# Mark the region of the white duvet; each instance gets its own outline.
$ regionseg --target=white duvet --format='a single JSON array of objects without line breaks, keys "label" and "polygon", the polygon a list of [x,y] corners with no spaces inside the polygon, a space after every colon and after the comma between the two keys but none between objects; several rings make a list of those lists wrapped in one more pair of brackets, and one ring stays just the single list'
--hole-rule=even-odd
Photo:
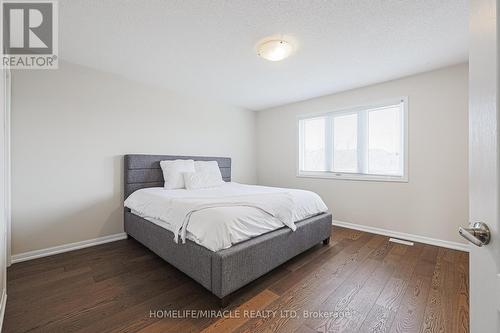
[{"label": "white duvet", "polygon": [[224,183],[221,187],[214,188],[191,190],[182,189],[168,190],[161,188],[147,188],[136,191],[129,196],[124,203],[133,213],[173,232],[175,236],[175,242],[179,238],[183,241],[187,238],[213,251],[217,251],[228,248],[234,244],[285,226],[295,231],[295,222],[327,211],[327,207],[318,195],[310,191],[228,183]]}]

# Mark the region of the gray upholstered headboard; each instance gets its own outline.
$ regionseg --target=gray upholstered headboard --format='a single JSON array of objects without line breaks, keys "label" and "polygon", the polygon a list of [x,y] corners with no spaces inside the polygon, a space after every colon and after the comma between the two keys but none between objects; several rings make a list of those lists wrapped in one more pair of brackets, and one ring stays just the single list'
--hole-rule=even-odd
[{"label": "gray upholstered headboard", "polygon": [[217,161],[224,181],[231,182],[231,158],[221,157],[178,156],[166,155],[153,155],[132,154],[124,156],[124,197],[126,198],[135,191],[142,188],[155,187],[163,187],[164,183],[162,171],[160,167],[160,161],[165,160],[188,159],[203,161]]}]

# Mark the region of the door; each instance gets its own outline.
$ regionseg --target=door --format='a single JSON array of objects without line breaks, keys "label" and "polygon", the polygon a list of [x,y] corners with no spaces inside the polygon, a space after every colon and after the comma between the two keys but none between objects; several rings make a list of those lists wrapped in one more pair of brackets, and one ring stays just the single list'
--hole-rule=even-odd
[{"label": "door", "polygon": [[7,104],[10,100],[6,98],[7,88],[8,87],[7,82],[8,79],[6,70],[0,68],[0,152],[0,295],[0,316],[2,321],[6,303],[6,266],[7,262],[6,239],[6,224],[8,212],[7,208],[8,204],[9,193],[8,186],[9,182],[8,177],[8,145],[9,140],[7,140],[8,126],[9,118],[8,120]]},{"label": "door", "polygon": [[489,227],[491,234],[491,240],[489,244],[480,247],[470,244],[470,327],[472,333],[500,333],[500,237],[499,233],[500,209],[500,167],[499,163],[500,155],[500,141],[499,126],[500,116],[498,100],[499,93],[498,80],[498,29],[496,0],[470,0],[470,11],[469,88],[469,166],[470,222],[483,222]]}]

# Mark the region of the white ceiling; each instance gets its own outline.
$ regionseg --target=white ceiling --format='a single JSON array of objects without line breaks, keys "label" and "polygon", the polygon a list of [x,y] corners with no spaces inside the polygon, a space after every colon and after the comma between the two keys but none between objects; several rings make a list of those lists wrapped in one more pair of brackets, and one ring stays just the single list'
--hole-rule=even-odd
[{"label": "white ceiling", "polygon": [[[208,97],[234,105],[256,110],[379,82],[466,61],[468,56],[468,11],[467,0],[303,0],[288,1],[268,0],[184,0],[178,1],[168,0],[60,0],[60,55],[62,59],[150,84],[161,85],[175,92],[192,96]],[[268,62],[256,56],[255,45],[261,38],[275,34],[283,34],[296,41],[297,51],[289,58],[281,62]]]}]

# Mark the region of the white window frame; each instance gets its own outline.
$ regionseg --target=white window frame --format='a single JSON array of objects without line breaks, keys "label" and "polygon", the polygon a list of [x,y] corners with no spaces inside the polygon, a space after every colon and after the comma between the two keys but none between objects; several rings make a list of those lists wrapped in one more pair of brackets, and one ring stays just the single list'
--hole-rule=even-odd
[{"label": "white window frame", "polygon": [[[408,140],[408,96],[401,97],[349,108],[345,108],[333,111],[327,111],[298,115],[296,123],[296,166],[296,177],[310,178],[333,179],[368,181],[399,182],[408,182],[409,149]],[[326,171],[307,171],[301,170],[301,159],[303,148],[302,146],[301,135],[300,121],[317,117],[329,116],[333,115],[337,116],[343,114],[347,115],[361,111],[368,110],[394,105],[402,102],[402,106],[403,150],[403,176],[382,175],[361,173],[338,172]],[[327,158],[329,154],[328,147],[324,147],[327,149]]]}]

